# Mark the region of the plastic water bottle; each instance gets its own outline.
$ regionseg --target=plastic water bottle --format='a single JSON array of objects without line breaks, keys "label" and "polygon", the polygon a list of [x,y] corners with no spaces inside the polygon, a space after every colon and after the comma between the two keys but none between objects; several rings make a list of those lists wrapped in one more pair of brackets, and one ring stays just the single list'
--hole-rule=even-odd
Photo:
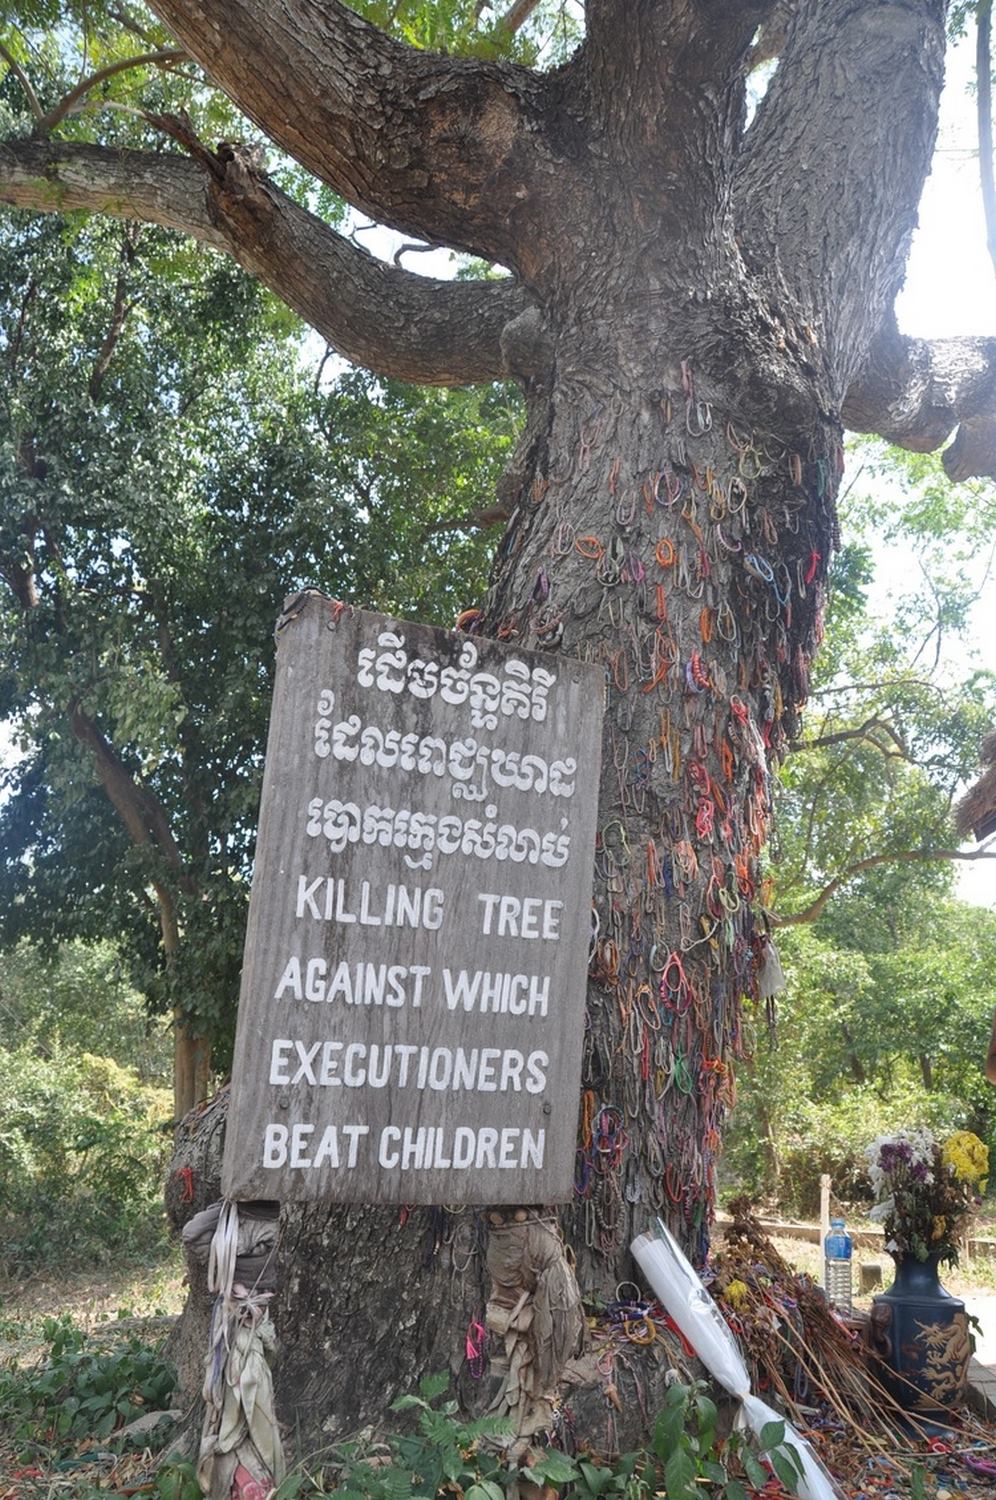
[{"label": "plastic water bottle", "polygon": [[847,1313],[852,1310],[852,1239],[846,1232],[844,1219],[838,1218],[831,1220],[831,1231],[824,1242],[824,1286],[830,1303],[840,1311]]}]

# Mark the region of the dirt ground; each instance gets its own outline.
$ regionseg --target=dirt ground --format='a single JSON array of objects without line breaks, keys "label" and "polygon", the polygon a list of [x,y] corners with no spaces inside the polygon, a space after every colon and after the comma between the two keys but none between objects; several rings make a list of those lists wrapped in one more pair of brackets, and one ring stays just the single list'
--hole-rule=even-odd
[{"label": "dirt ground", "polygon": [[[181,1312],[186,1291],[181,1253],[177,1249],[159,1263],[70,1272],[52,1270],[36,1274],[20,1282],[0,1281],[0,1360],[10,1357],[12,1344],[17,1345],[27,1336],[38,1336],[44,1318],[68,1313],[77,1325],[89,1331],[108,1321],[170,1317]],[[977,1257],[943,1273],[944,1286],[955,1295],[996,1290],[996,1261]],[[819,1279],[822,1267],[818,1247],[801,1240],[777,1236],[772,1240],[781,1255],[794,1267]],[[854,1253],[856,1301],[858,1283],[857,1266],[874,1262],[881,1265],[886,1287],[892,1280],[892,1259],[882,1252],[857,1248]]]}]

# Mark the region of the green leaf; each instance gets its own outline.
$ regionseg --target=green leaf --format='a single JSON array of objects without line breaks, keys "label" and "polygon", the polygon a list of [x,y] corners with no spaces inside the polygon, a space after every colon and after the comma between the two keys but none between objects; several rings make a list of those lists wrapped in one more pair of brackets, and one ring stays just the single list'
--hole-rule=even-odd
[{"label": "green leaf", "polygon": [[706,1395],[698,1392],[693,1399],[693,1403],[697,1418],[700,1443],[700,1450],[704,1453],[708,1452],[713,1446],[718,1418],[718,1411],[714,1402]]},{"label": "green leaf", "polygon": [[745,1449],[741,1455],[743,1466],[749,1481],[754,1487],[762,1487],[767,1483],[769,1476],[766,1470],[753,1453]]},{"label": "green leaf", "polygon": [[395,1467],[386,1467],[380,1471],[381,1478],[385,1493],[391,1500],[407,1500],[413,1493],[412,1475]]},{"label": "green leaf", "polygon": [[672,1405],[670,1409],[666,1407],[658,1416],[654,1426],[653,1445],[655,1453],[661,1460],[666,1462],[682,1440],[685,1430],[686,1407],[683,1403],[681,1406]]},{"label": "green leaf", "polygon": [[446,1392],[451,1385],[451,1378],[448,1372],[442,1371],[424,1377],[419,1384],[419,1393],[426,1402],[431,1402]]},{"label": "green leaf", "polygon": [[93,1428],[94,1436],[100,1439],[106,1438],[113,1430],[117,1421],[117,1413],[112,1409],[97,1420]]},{"label": "green leaf", "polygon": [[578,1468],[569,1456],[555,1449],[546,1449],[537,1461],[523,1472],[525,1477],[532,1477],[538,1482],[547,1482],[554,1485],[566,1484],[576,1479],[579,1474]]},{"label": "green leaf", "polygon": [[307,1480],[304,1474],[297,1472],[286,1476],[273,1493],[271,1500],[296,1500]]},{"label": "green leaf", "polygon": [[785,1442],[786,1426],[784,1420],[766,1422],[761,1430],[759,1437],[760,1451],[765,1452],[779,1446]]},{"label": "green leaf", "polygon": [[593,1465],[585,1461],[579,1461],[579,1468],[589,1491],[593,1496],[599,1496],[604,1492],[612,1478],[612,1470]]},{"label": "green leaf", "polygon": [[455,1449],[446,1449],[440,1453],[439,1465],[443,1477],[451,1483],[455,1482],[463,1471],[464,1465],[460,1453]]},{"label": "green leaf", "polygon": [[696,1472],[696,1463],[686,1448],[678,1447],[665,1464],[665,1491],[667,1500],[695,1500],[697,1489],[695,1484]]},{"label": "green leaf", "polygon": [[492,1481],[484,1480],[471,1485],[464,1493],[464,1500],[505,1500],[504,1490],[500,1486]]},{"label": "green leaf", "polygon": [[800,1478],[805,1474],[805,1466],[802,1454],[798,1446],[790,1440],[787,1440],[784,1446],[783,1451],[787,1457]]},{"label": "green leaf", "polygon": [[427,1409],[427,1402],[419,1397],[412,1394],[405,1394],[395,1400],[390,1406],[390,1411],[403,1411],[415,1408],[418,1408],[423,1410]]},{"label": "green leaf", "polygon": [[748,1494],[744,1487],[738,1480],[732,1479],[727,1482],[723,1492],[724,1500],[749,1500]]},{"label": "green leaf", "polygon": [[775,1449],[769,1454],[771,1463],[779,1479],[785,1488],[794,1494],[797,1489],[799,1476],[798,1465],[787,1456],[787,1451],[783,1449]]}]

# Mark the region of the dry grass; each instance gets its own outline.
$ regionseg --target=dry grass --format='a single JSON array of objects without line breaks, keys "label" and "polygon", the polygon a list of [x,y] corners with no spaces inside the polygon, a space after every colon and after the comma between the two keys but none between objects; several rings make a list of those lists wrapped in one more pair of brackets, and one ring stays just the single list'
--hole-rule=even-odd
[{"label": "dry grass", "polygon": [[96,1271],[58,1272],[48,1269],[20,1281],[0,1281],[0,1362],[29,1360],[42,1346],[44,1318],[68,1314],[76,1325],[90,1332],[103,1328],[123,1332],[150,1320],[173,1319],[182,1309],[185,1296],[185,1276],[181,1252],[175,1248],[162,1260],[119,1268],[103,1267]]},{"label": "dry grass", "polygon": [[[942,1273],[943,1286],[956,1297],[996,1289],[996,1263],[987,1258],[977,1257],[954,1268],[945,1268]],[[818,1246],[795,1238],[772,1236],[771,1242],[780,1254],[796,1271],[808,1274],[818,1282],[822,1279],[822,1260]],[[886,1251],[855,1247],[853,1255],[854,1269],[855,1303],[859,1306],[869,1305],[872,1292],[863,1298],[858,1295],[859,1278],[858,1266],[876,1264],[881,1266],[885,1289],[891,1284],[893,1277],[893,1261]]]}]

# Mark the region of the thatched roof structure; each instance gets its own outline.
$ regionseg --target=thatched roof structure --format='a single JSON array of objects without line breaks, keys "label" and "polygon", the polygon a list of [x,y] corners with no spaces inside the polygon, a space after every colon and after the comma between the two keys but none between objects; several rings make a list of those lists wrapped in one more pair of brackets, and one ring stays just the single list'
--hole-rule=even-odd
[{"label": "thatched roof structure", "polygon": [[986,768],[983,774],[956,805],[956,822],[959,833],[966,838],[973,835],[979,842],[996,831],[996,728],[983,739],[980,755]]}]

